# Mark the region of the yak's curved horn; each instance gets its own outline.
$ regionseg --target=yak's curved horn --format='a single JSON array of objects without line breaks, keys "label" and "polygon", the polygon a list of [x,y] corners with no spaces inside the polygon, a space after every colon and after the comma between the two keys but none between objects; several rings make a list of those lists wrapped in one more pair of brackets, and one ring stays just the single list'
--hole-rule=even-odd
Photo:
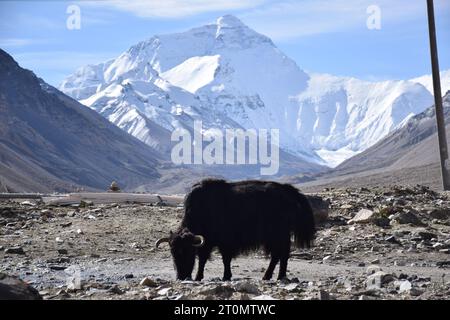
[{"label": "yak's curved horn", "polygon": [[163,238],[161,238],[157,240],[155,244],[156,248],[158,248],[158,247],[161,243],[168,242],[171,240],[167,237]]},{"label": "yak's curved horn", "polygon": [[193,245],[195,247],[200,247],[204,245],[205,239],[202,235],[195,235],[194,240],[196,241],[200,241],[200,243],[198,243],[194,242]]}]

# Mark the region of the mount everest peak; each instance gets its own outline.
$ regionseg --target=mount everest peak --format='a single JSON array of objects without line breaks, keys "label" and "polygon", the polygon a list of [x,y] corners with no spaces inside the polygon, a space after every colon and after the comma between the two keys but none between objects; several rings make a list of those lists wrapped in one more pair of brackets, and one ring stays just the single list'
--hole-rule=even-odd
[{"label": "mount everest peak", "polygon": [[[428,78],[424,77],[403,81],[368,82],[353,78],[339,77],[323,74],[306,73],[291,59],[281,52],[269,38],[256,32],[232,15],[227,15],[217,19],[214,23],[195,28],[181,33],[158,35],[134,45],[115,59],[99,64],[82,67],[63,81],[60,90],[95,110],[120,127],[151,146],[166,151],[170,143],[170,132],[177,127],[192,128],[193,120],[200,119],[206,128],[218,127],[259,128],[275,128],[280,130],[280,147],[285,151],[312,163],[335,165],[372,145],[402,124],[410,117],[424,110],[433,103]],[[443,89],[450,88],[450,75],[443,78]]]}]

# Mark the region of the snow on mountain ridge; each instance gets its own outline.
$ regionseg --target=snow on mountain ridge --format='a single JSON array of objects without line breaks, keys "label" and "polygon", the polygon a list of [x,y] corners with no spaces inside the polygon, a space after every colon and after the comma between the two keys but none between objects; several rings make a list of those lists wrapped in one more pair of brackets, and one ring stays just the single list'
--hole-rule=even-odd
[{"label": "snow on mountain ridge", "polygon": [[[314,162],[334,165],[354,154],[364,150],[393,130],[407,118],[422,111],[432,104],[432,95],[423,85],[409,81],[393,81],[371,82],[350,78],[319,74],[306,74],[297,64],[278,49],[269,38],[254,31],[233,16],[223,16],[214,23],[180,33],[155,36],[133,46],[114,60],[101,64],[80,69],[62,83],[61,90],[103,114],[110,120],[140,139],[155,145],[151,130],[145,127],[154,124],[169,131],[179,126],[190,127],[193,119],[202,119],[207,128],[218,124],[236,125],[245,128],[279,128],[282,149]],[[132,116],[147,118],[136,124]]]},{"label": "snow on mountain ridge", "polygon": [[[445,95],[447,91],[450,91],[450,70],[445,70],[440,72],[441,90],[442,94]],[[413,82],[419,83],[426,87],[429,92],[433,94],[433,87],[432,76],[430,75],[425,75],[423,76],[411,79],[409,80]]]}]

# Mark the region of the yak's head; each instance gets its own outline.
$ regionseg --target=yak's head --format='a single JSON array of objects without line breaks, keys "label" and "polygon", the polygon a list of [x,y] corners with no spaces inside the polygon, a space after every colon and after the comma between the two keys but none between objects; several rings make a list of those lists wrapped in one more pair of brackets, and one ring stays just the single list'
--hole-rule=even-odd
[{"label": "yak's head", "polygon": [[187,229],[182,229],[181,231],[175,232],[170,231],[170,237],[162,238],[156,241],[156,247],[158,247],[161,243],[165,242],[169,243],[177,275],[177,279],[182,280],[190,279],[191,277],[195,262],[195,257],[197,248],[203,246],[204,242],[204,237],[200,235],[196,235],[191,232]]}]

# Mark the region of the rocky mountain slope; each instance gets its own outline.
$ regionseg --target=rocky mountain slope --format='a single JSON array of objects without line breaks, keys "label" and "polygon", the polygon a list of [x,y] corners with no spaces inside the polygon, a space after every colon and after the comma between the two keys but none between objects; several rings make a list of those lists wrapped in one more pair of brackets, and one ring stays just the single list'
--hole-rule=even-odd
[{"label": "rocky mountain slope", "polygon": [[[434,105],[423,112],[409,119],[405,124],[365,151],[347,160],[337,167],[314,176],[310,176],[311,180],[301,185],[301,189],[311,191],[320,190],[324,188],[369,187],[395,185],[408,185],[412,186],[418,184],[429,186],[436,190],[442,190],[442,184],[439,157],[437,132]],[[444,112],[446,125],[447,141],[450,141],[450,90],[443,98]],[[301,183],[306,181],[301,174],[298,178],[294,175],[286,180],[295,183]]]},{"label": "rocky mountain slope", "polygon": [[[344,174],[366,171],[381,168],[397,169],[417,167],[440,162],[437,141],[437,132],[434,105],[423,112],[413,117],[405,123],[405,125],[392,133],[367,150],[342,163],[334,171],[335,174]],[[446,123],[450,123],[450,91],[443,98],[444,111]],[[447,139],[450,139],[450,124],[447,124]]]},{"label": "rocky mountain slope", "polygon": [[132,188],[160,177],[156,168],[163,159],[162,155],[135,138],[124,132],[95,112],[55,89],[36,77],[31,71],[23,69],[4,51],[0,50],[0,178],[2,190],[11,192],[34,191],[46,192],[72,190],[80,186],[103,190],[114,180],[120,181],[123,188]]}]

